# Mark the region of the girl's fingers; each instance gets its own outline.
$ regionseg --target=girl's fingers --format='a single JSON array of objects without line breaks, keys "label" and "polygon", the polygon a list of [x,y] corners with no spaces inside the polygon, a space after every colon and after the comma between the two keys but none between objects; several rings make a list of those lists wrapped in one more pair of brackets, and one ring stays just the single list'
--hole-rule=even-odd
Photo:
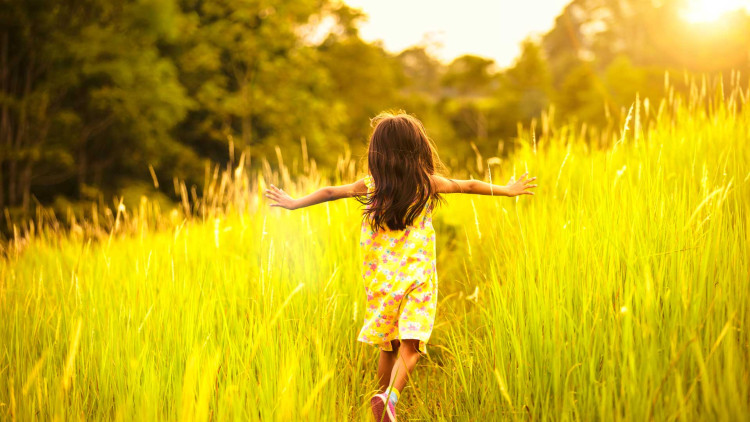
[{"label": "girl's fingers", "polygon": [[269,207],[279,207],[283,208],[288,209],[288,206],[284,204],[289,196],[282,190],[273,185],[270,185],[271,189],[266,189],[263,195],[275,203],[269,203]]},{"label": "girl's fingers", "polygon": [[275,202],[276,203],[280,202],[279,201],[279,199],[277,197],[269,195],[266,195],[266,199],[267,198],[270,200]]},{"label": "girl's fingers", "polygon": [[272,189],[272,192],[280,196],[288,195],[283,190],[272,184],[273,185],[270,185]]}]

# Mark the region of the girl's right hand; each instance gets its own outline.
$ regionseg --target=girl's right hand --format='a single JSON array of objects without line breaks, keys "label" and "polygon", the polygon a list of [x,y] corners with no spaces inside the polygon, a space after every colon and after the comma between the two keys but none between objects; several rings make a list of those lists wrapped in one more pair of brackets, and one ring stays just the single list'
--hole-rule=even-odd
[{"label": "girl's right hand", "polygon": [[528,172],[525,172],[516,182],[512,177],[506,186],[508,196],[529,195],[534,195],[534,192],[529,191],[528,189],[537,187],[537,184],[528,184],[536,180],[536,177],[526,178],[528,176]]},{"label": "girl's right hand", "polygon": [[296,203],[295,199],[282,190],[277,187],[273,185],[270,185],[270,189],[265,189],[264,196],[274,202],[269,205],[272,207],[281,207],[287,209],[292,210],[296,208]]}]

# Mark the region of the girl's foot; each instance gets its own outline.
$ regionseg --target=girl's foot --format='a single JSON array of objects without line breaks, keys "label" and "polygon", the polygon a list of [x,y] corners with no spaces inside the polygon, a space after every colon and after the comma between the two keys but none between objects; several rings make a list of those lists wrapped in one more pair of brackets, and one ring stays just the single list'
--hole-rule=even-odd
[{"label": "girl's foot", "polygon": [[383,393],[375,395],[371,399],[371,408],[376,421],[391,422],[396,422],[396,414],[394,405],[389,401],[387,395]]}]

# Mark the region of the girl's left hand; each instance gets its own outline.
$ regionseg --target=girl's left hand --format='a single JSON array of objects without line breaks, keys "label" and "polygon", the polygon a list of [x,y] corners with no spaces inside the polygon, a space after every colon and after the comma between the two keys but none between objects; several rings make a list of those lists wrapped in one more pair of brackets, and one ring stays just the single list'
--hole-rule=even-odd
[{"label": "girl's left hand", "polygon": [[530,189],[538,187],[536,184],[529,184],[537,179],[533,177],[527,179],[528,173],[529,172],[525,172],[518,181],[511,178],[506,186],[508,192],[508,196],[529,195],[534,195],[534,192],[527,190]]},{"label": "girl's left hand", "polygon": [[295,199],[282,190],[277,187],[273,185],[270,185],[270,189],[265,189],[264,196],[274,202],[269,205],[272,207],[281,207],[287,209],[292,210],[296,208],[295,203]]}]

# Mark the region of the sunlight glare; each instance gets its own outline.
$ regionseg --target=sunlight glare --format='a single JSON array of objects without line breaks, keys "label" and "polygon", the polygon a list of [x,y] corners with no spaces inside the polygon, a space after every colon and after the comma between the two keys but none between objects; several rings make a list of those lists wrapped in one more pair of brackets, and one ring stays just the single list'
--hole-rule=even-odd
[{"label": "sunlight glare", "polygon": [[724,13],[735,11],[743,8],[750,12],[750,0],[688,0],[687,7],[684,11],[683,16],[686,21],[693,23],[703,23],[716,22]]}]

